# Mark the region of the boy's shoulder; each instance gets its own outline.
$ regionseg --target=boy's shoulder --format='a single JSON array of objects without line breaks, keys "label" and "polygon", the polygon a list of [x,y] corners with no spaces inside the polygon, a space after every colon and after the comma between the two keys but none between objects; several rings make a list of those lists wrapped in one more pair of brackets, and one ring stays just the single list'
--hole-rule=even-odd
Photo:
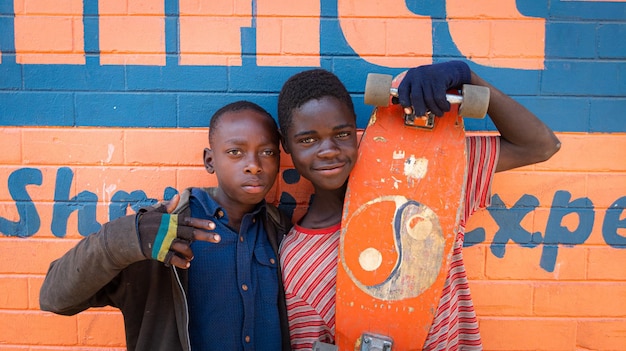
[{"label": "boy's shoulder", "polygon": [[292,226],[291,218],[289,217],[282,211],[272,204],[268,203],[265,205],[266,211],[266,223],[265,227],[268,235],[268,238],[272,247],[277,254],[279,246],[283,239],[288,233]]},{"label": "boy's shoulder", "polygon": [[192,189],[195,189],[191,187],[184,189],[182,193],[180,193],[180,199],[178,204],[174,211],[174,213],[179,213],[183,211],[187,208],[189,207],[189,203],[191,195]]},{"label": "boy's shoulder", "polygon": [[215,187],[188,187],[183,190],[180,194],[180,199],[178,204],[173,213],[180,213],[184,211],[189,208],[189,204],[193,191],[202,191],[207,193],[212,196],[217,188]]},{"label": "boy's shoulder", "polygon": [[271,203],[266,203],[266,210],[268,222],[274,226],[277,230],[277,231],[283,235],[286,235],[293,225],[291,217]]},{"label": "boy's shoulder", "polygon": [[289,230],[291,226],[291,219],[282,211],[272,204],[268,203],[266,205],[266,210],[268,219],[272,222],[278,227],[285,230]]}]

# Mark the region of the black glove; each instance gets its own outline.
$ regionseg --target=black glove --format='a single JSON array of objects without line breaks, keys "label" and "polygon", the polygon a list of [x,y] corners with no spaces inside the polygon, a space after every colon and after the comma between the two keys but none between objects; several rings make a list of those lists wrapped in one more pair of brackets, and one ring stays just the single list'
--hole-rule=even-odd
[{"label": "black glove", "polygon": [[408,70],[398,89],[398,99],[400,104],[404,107],[412,107],[416,116],[423,116],[428,110],[437,116],[441,116],[446,112],[450,110],[450,105],[445,96],[447,91],[452,88],[459,88],[464,84],[470,83],[471,79],[471,71],[467,63],[460,61],[452,61],[448,62],[422,66]]},{"label": "black glove", "polygon": [[177,241],[183,241],[190,244],[193,239],[193,227],[178,223],[179,217],[177,214],[168,214],[164,205],[154,208],[143,208],[139,210],[136,217],[137,231],[144,256],[149,259],[157,260],[169,265],[175,252],[171,250],[171,245]]}]

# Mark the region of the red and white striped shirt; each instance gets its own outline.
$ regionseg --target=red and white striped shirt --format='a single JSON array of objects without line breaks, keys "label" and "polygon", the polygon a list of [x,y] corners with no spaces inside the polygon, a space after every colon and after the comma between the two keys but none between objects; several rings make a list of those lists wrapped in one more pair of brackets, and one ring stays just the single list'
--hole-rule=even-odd
[{"label": "red and white striped shirt", "polygon": [[482,344],[475,312],[470,292],[462,254],[466,223],[470,216],[479,209],[489,206],[491,199],[491,186],[499,155],[499,137],[476,136],[467,138],[468,170],[466,186],[465,205],[460,221],[460,227],[453,250],[448,273],[434,320],[425,343],[424,350],[482,350]]},{"label": "red and white striped shirt", "polygon": [[[317,340],[329,343],[334,343],[335,327],[335,313],[336,279],[340,224],[329,228],[313,230],[295,226],[281,244],[280,253],[286,296],[292,346],[293,350],[304,349],[311,350],[313,343]],[[499,154],[499,138],[495,136],[467,137],[468,165],[465,205],[455,243],[448,273],[438,308],[423,350],[483,350],[475,313],[469,289],[462,253],[466,220],[477,210],[489,206],[491,198],[491,186]]]},{"label": "red and white striped shirt", "polygon": [[338,249],[341,225],[337,225],[323,229],[308,229],[295,225],[281,244],[279,252],[286,296],[286,300],[292,350],[302,349],[311,350],[313,342],[319,340],[328,343],[334,343],[335,327],[335,307]]}]

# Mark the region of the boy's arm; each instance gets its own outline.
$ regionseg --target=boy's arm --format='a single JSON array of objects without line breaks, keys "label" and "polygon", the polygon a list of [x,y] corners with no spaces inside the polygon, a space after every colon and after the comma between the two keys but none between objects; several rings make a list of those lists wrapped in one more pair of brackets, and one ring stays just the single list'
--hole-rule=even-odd
[{"label": "boy's arm", "polygon": [[97,293],[112,280],[123,269],[134,262],[145,259],[135,233],[135,223],[134,216],[126,216],[104,224],[100,231],[83,239],[62,257],[51,264],[40,291],[40,309],[66,315],[71,315],[82,311],[92,306],[101,306],[109,304],[105,297],[97,298]]},{"label": "boy's arm", "polygon": [[445,97],[447,91],[452,88],[461,88],[463,84],[470,84],[486,86],[490,88],[491,93],[488,114],[501,134],[501,147],[499,159],[496,171],[502,171],[547,160],[560,149],[560,143],[552,131],[532,113],[520,104],[471,71],[468,65],[460,60],[421,66],[409,69],[398,90],[399,103],[410,113],[412,108],[416,115],[422,115],[428,110],[438,116],[451,109]]},{"label": "boy's arm", "polygon": [[101,297],[98,292],[107,285],[124,269],[130,265],[150,258],[185,269],[193,257],[190,247],[192,240],[201,240],[216,243],[220,241],[219,235],[211,232],[215,227],[211,221],[201,219],[189,218],[187,213],[176,215],[171,215],[178,203],[180,197],[176,197],[148,210],[142,209],[139,214],[122,217],[103,225],[100,231],[83,239],[62,257],[51,264],[40,291],[40,301],[41,309],[63,314],[74,314],[92,306],[100,306],[110,304],[104,293]]},{"label": "boy's arm", "polygon": [[546,161],[560,149],[560,142],[551,129],[526,108],[496,88],[473,72],[471,72],[471,84],[485,86],[490,88],[490,99],[488,114],[501,135],[499,159],[496,170],[498,172],[535,163]]}]

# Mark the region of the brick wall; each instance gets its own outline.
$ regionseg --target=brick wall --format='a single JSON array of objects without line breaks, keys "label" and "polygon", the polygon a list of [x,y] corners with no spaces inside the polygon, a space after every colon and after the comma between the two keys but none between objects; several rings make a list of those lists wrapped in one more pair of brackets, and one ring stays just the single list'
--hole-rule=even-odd
[{"label": "brick wall", "polygon": [[[618,350],[625,346],[626,304],[626,257],[623,250],[623,225],[606,219],[607,208],[623,208],[626,179],[626,136],[621,134],[580,134],[559,133],[564,148],[549,162],[497,174],[493,191],[505,208],[480,211],[468,224],[468,245],[465,256],[486,350],[572,350],[576,348]],[[10,187],[0,189],[3,235],[0,239],[0,349],[17,350],[44,348],[61,350],[124,347],[121,316],[112,308],[93,309],[72,317],[58,316],[38,310],[38,290],[49,264],[80,240],[78,217],[83,215],[71,201],[89,193],[97,197],[96,215],[99,223],[108,222],[114,198],[141,190],[148,199],[163,199],[167,187],[182,189],[188,186],[211,186],[216,180],[201,166],[202,150],[208,145],[206,129],[2,128],[4,152],[1,156],[0,181]],[[267,198],[275,204],[286,192],[298,201],[297,217],[304,208],[311,190],[304,181],[294,183],[288,156],[283,158],[281,180]],[[548,233],[551,221],[557,221],[561,229],[550,229],[575,233],[582,240],[576,245],[564,245],[564,237],[558,235],[551,251],[545,241],[555,235]],[[23,237],[7,235],[8,221],[15,222],[27,221],[30,233]],[[573,205],[564,210],[554,204],[558,192],[572,194],[567,201]],[[67,231],[52,230],[53,218],[61,223],[67,217]],[[593,213],[589,233],[584,230],[587,216],[574,211]],[[538,202],[529,207],[518,202],[524,197],[534,197]],[[528,213],[521,218],[505,213],[516,209]],[[527,232],[514,234],[508,230],[517,224]],[[575,205],[582,199],[589,199],[590,207]],[[31,203],[36,212],[21,212]],[[622,241],[610,236],[617,231]],[[280,204],[290,210],[293,203]],[[598,157],[610,153],[614,158]],[[146,153],[146,145],[155,145]]]},{"label": "brick wall", "polygon": [[[69,318],[39,311],[38,292],[49,263],[108,220],[140,205],[166,198],[188,186],[209,186],[215,181],[202,167],[202,149],[207,146],[208,117],[225,103],[244,98],[258,103],[275,115],[277,94],[283,82],[296,71],[320,66],[336,72],[353,95],[361,129],[365,126],[371,108],[361,102],[367,72],[396,74],[406,67],[449,59],[465,59],[474,70],[527,106],[556,131],[564,146],[549,162],[497,174],[491,207],[476,214],[469,222],[464,255],[486,350],[626,350],[626,92],[626,45],[626,4],[622,1],[574,1],[524,2],[509,0],[477,1],[469,8],[464,1],[427,2],[239,0],[114,0],[100,1],[0,0],[0,273],[0,350],[124,350],[124,336],[120,312],[111,308],[93,309]],[[281,179],[267,199],[300,216],[312,189],[293,172],[287,157],[283,157]],[[487,120],[467,120],[470,133],[492,132],[495,127]]]}]

